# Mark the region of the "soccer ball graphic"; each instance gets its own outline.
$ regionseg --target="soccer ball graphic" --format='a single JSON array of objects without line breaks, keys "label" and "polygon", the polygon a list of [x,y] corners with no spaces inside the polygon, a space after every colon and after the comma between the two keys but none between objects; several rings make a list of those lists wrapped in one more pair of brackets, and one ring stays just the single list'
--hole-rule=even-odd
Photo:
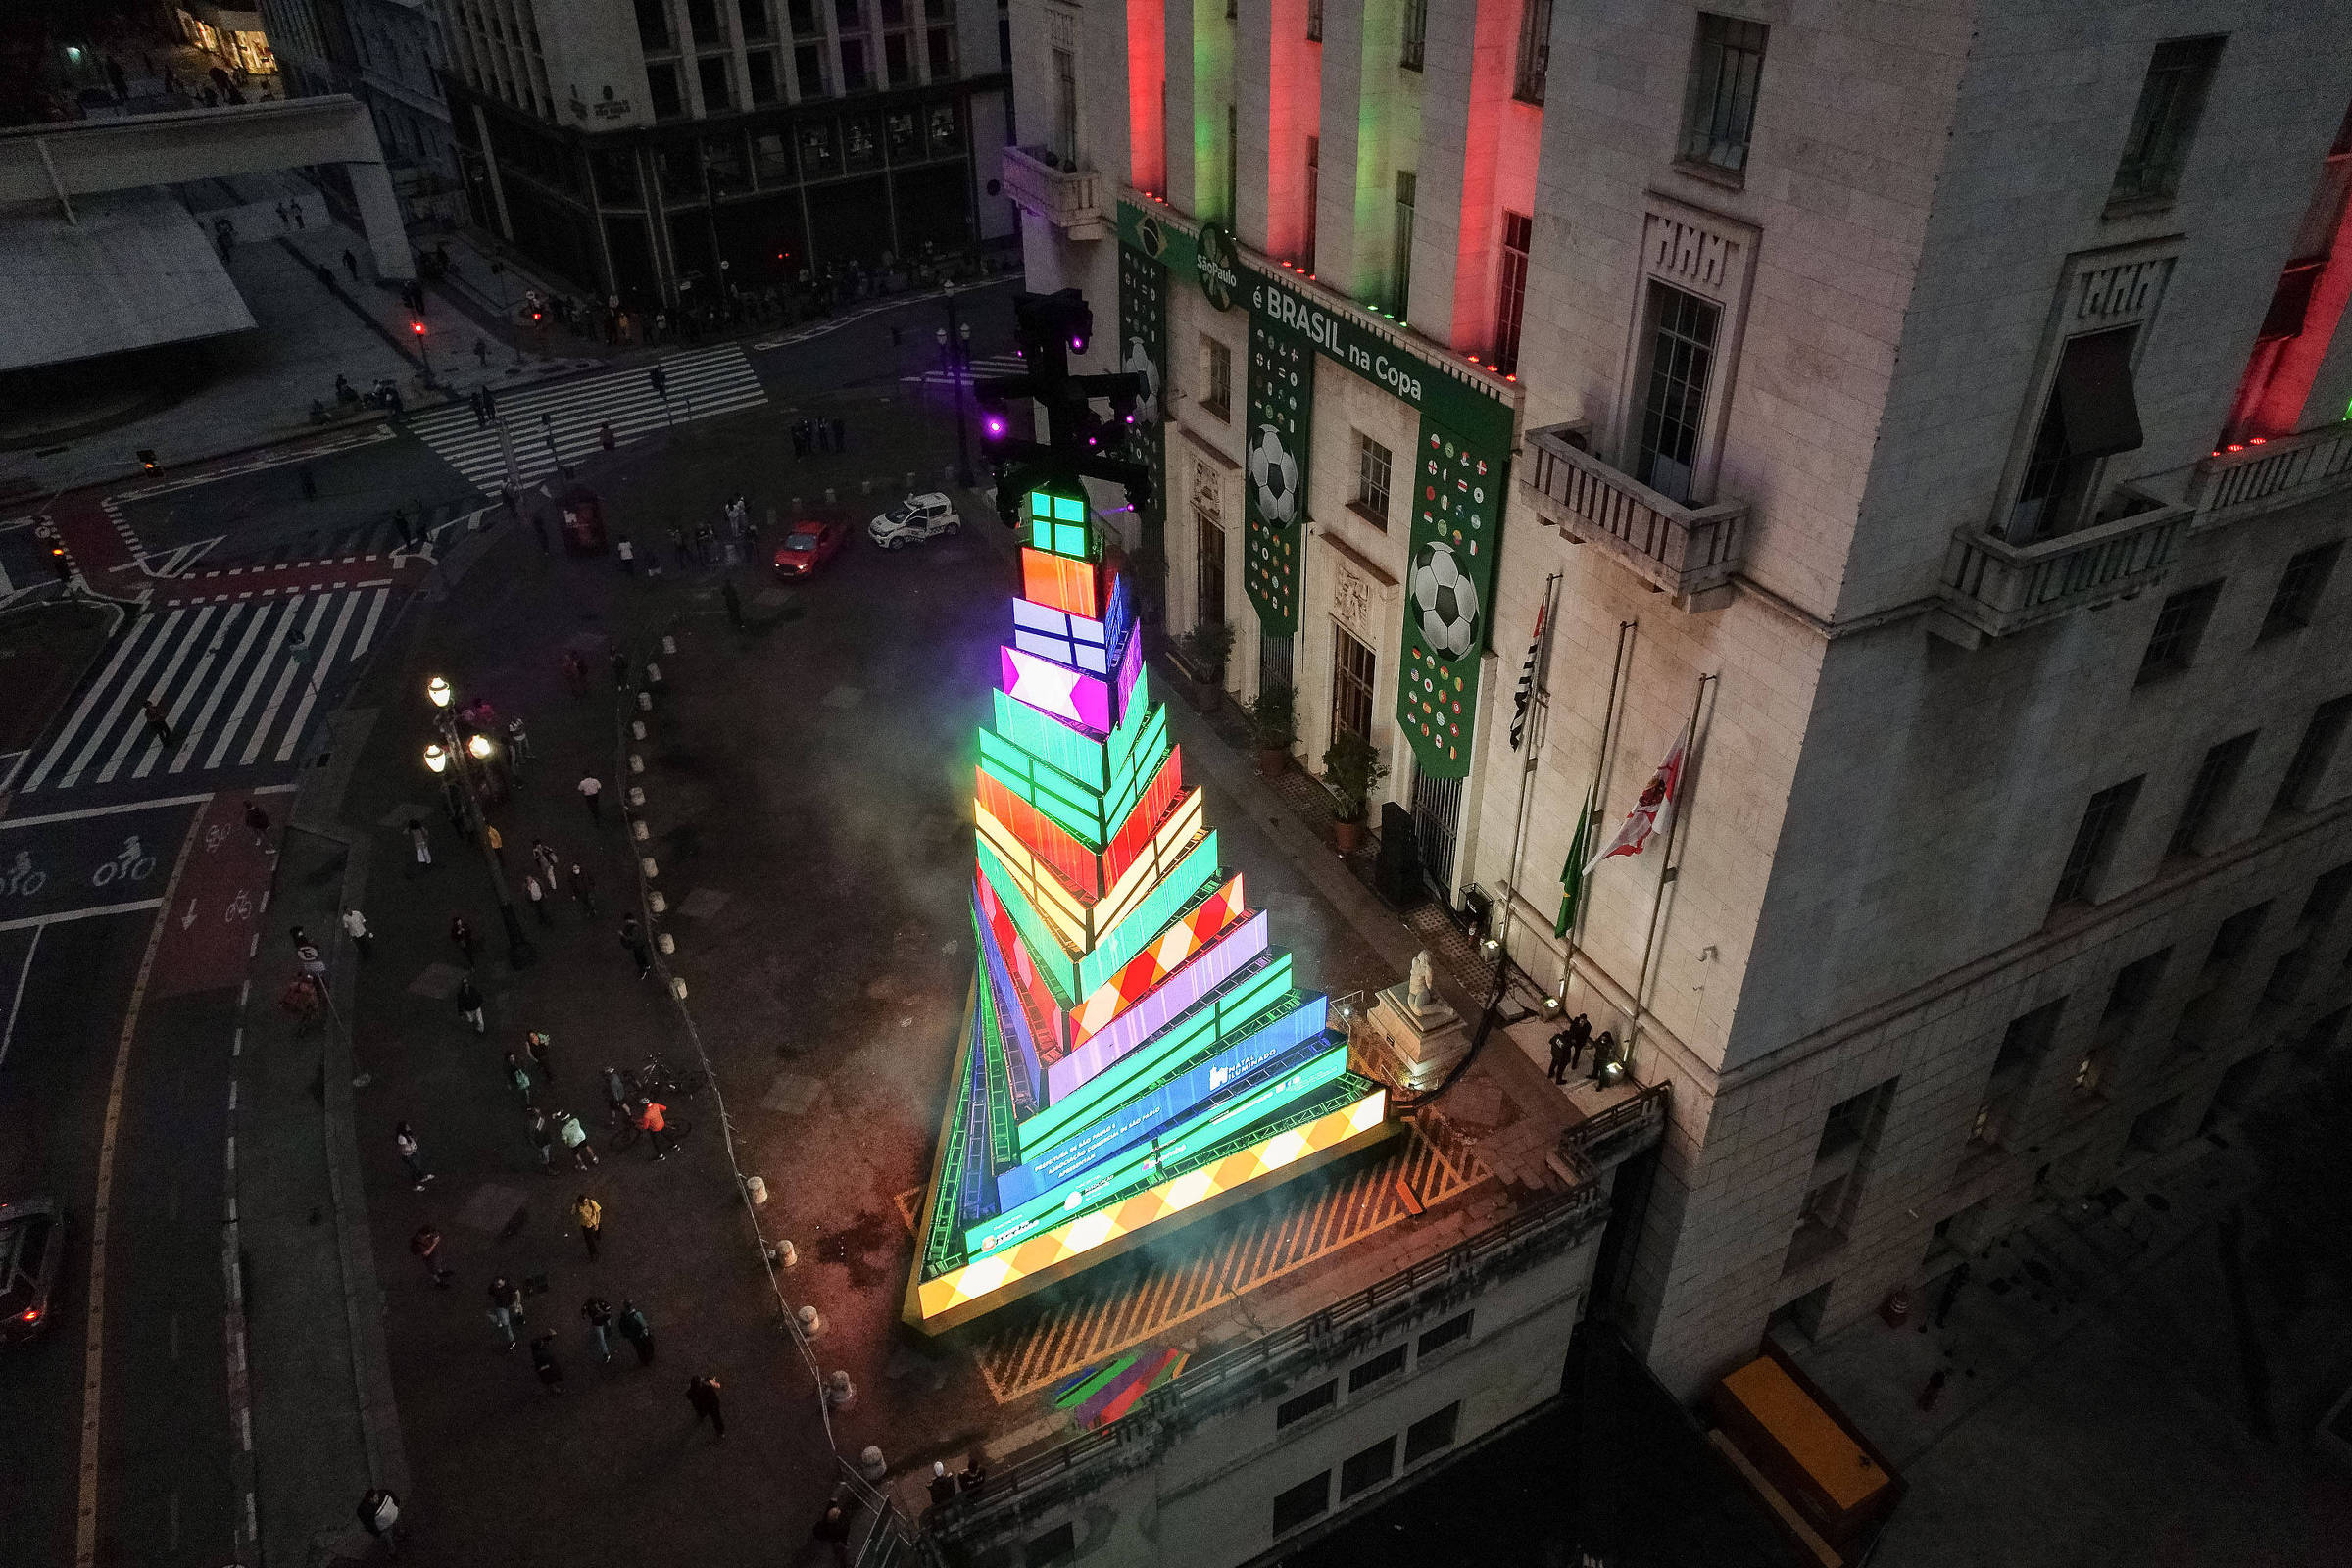
[{"label": "soccer ball graphic", "polygon": [[1297,462],[1283,445],[1273,424],[1260,425],[1260,436],[1248,455],[1248,469],[1254,487],[1261,514],[1269,522],[1280,526],[1289,523],[1297,514],[1298,478]]},{"label": "soccer ball graphic", "polygon": [[1137,406],[1137,422],[1150,423],[1156,419],[1160,390],[1158,372],[1148,353],[1144,341],[1139,337],[1130,337],[1128,351],[1121,367],[1122,371],[1143,375],[1145,388]]},{"label": "soccer ball graphic", "polygon": [[1424,639],[1433,651],[1449,661],[1460,661],[1477,647],[1478,604],[1476,590],[1449,544],[1431,540],[1416,553],[1409,575],[1410,590]]}]

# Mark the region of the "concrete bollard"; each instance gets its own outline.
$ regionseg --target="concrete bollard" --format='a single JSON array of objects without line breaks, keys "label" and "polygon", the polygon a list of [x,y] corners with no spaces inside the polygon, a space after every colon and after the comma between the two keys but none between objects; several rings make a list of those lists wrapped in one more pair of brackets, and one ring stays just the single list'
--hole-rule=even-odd
[{"label": "concrete bollard", "polygon": [[859,1474],[870,1483],[879,1484],[887,1478],[887,1463],[879,1446],[868,1446],[860,1451],[858,1463]]},{"label": "concrete bollard", "polygon": [[659,890],[653,890],[648,893],[648,901],[649,906],[653,913],[658,914],[665,912],[667,906],[664,894]]},{"label": "concrete bollard", "polygon": [[659,867],[654,858],[647,856],[640,858],[640,869],[643,876],[649,881],[659,877]]},{"label": "concrete bollard", "polygon": [[628,764],[629,772],[633,775],[642,774],[645,768],[644,760],[641,755],[633,753],[628,757]]},{"label": "concrete bollard", "polygon": [[870,477],[860,478],[858,493],[862,496],[870,495],[872,487],[872,481]]},{"label": "concrete bollard", "polygon": [[670,987],[674,998],[680,1001],[686,1000],[688,993],[688,988],[684,978],[673,976],[670,982]]},{"label": "concrete bollard", "polygon": [[914,471],[906,471],[904,476],[906,489],[910,493],[915,489],[916,477]]},{"label": "concrete bollard", "polygon": [[646,667],[647,685],[652,688],[660,688],[663,683],[663,678],[659,663],[648,661]]},{"label": "concrete bollard", "polygon": [[762,1177],[754,1173],[745,1179],[746,1192],[750,1200],[755,1207],[764,1206],[768,1200],[768,1191]]},{"label": "concrete bollard", "polygon": [[633,818],[631,825],[633,838],[641,843],[650,839],[650,828],[643,818]]},{"label": "concrete bollard", "polygon": [[642,741],[647,738],[647,730],[644,720],[631,720],[631,732],[633,740]]},{"label": "concrete bollard", "polygon": [[673,936],[667,932],[662,932],[657,938],[657,945],[661,953],[665,956],[673,956],[676,950]]},{"label": "concrete bollard", "polygon": [[847,1370],[837,1370],[828,1377],[825,1393],[826,1403],[834,1411],[847,1411],[855,1405],[857,1396],[853,1383]]},{"label": "concrete bollard", "polygon": [[942,485],[943,489],[953,485],[956,471],[953,466],[944,466],[942,471]]},{"label": "concrete bollard", "polygon": [[[796,494],[790,501],[790,510],[797,514],[804,510],[804,498]],[[775,519],[772,508],[770,514],[770,523],[771,529],[775,524]]]},{"label": "concrete bollard", "polygon": [[815,1307],[811,1304],[804,1304],[796,1311],[796,1318],[803,1335],[809,1339],[819,1338],[823,1331],[823,1322]]},{"label": "concrete bollard", "polygon": [[641,689],[637,694],[636,701],[638,709],[643,711],[650,711],[653,705],[651,693]]},{"label": "concrete bollard", "polygon": [[675,655],[677,651],[674,635],[664,635],[662,640],[662,650],[666,655]]},{"label": "concrete bollard", "polygon": [[782,1267],[791,1268],[797,1265],[798,1259],[796,1246],[788,1239],[780,1239],[774,1249],[778,1262]]},{"label": "concrete bollard", "polygon": [[645,803],[645,795],[641,786],[631,786],[627,792],[627,802],[633,808],[642,808]]},{"label": "concrete bollard", "polygon": [[835,487],[827,487],[824,491],[824,500],[829,505],[837,503],[837,496]]}]

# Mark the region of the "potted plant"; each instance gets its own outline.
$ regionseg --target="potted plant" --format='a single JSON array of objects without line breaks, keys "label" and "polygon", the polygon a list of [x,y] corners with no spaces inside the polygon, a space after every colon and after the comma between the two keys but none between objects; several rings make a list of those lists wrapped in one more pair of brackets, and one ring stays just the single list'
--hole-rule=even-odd
[{"label": "potted plant", "polygon": [[1205,713],[1215,711],[1222,695],[1226,668],[1234,639],[1233,627],[1226,622],[1203,622],[1184,637],[1185,659],[1195,678],[1194,705],[1197,710]]},{"label": "potted plant", "polygon": [[1258,748],[1257,760],[1260,775],[1270,780],[1279,777],[1291,760],[1290,748],[1296,740],[1295,690],[1290,684],[1276,682],[1262,686],[1259,695],[1250,706],[1250,713]]},{"label": "potted plant", "polygon": [[1341,732],[1324,753],[1325,782],[1335,794],[1335,844],[1343,856],[1352,853],[1361,845],[1370,796],[1390,771],[1376,750],[1365,739],[1350,732]]}]

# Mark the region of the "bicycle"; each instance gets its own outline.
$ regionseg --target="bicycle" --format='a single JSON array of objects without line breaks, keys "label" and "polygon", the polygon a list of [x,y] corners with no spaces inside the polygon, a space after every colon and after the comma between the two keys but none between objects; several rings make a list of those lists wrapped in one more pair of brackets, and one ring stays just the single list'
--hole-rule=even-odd
[{"label": "bicycle", "polygon": [[[631,1119],[623,1124],[608,1140],[609,1150],[615,1154],[620,1154],[635,1147],[637,1143],[649,1135]],[[684,1118],[671,1115],[666,1117],[663,1130],[672,1148],[689,1135],[692,1129],[691,1123]]]},{"label": "bicycle", "polygon": [[693,1098],[701,1093],[706,1075],[700,1069],[691,1069],[682,1075],[670,1068],[662,1054],[658,1052],[631,1075],[639,1097],[664,1100]]}]

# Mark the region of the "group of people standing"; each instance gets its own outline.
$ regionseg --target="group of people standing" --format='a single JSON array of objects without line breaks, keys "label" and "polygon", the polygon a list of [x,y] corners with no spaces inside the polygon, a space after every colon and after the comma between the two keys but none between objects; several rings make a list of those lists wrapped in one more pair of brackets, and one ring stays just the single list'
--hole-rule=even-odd
[{"label": "group of people standing", "polygon": [[1617,1044],[1613,1031],[1603,1029],[1596,1036],[1588,1015],[1579,1012],[1550,1037],[1548,1079],[1555,1084],[1564,1084],[1569,1074],[1578,1070],[1581,1060],[1589,1048],[1592,1054],[1590,1076],[1597,1082],[1605,1065],[1615,1059]]}]

